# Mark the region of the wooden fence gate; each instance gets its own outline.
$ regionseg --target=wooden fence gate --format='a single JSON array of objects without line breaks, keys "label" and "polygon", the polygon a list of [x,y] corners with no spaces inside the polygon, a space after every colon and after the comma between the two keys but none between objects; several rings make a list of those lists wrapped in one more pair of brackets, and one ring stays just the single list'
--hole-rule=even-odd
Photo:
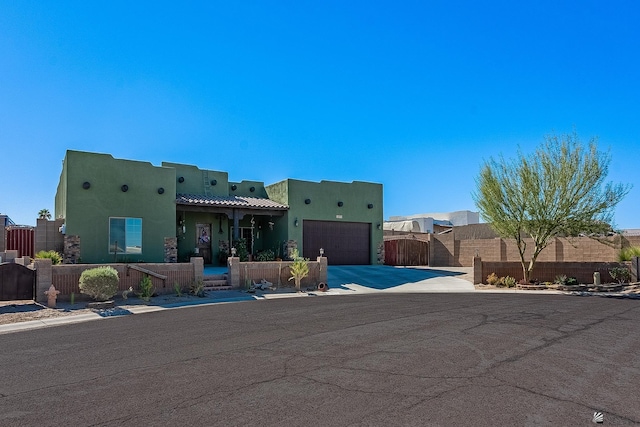
[{"label": "wooden fence gate", "polygon": [[33,300],[35,293],[35,284],[36,272],[22,265],[13,263],[2,263],[0,266],[0,300],[4,301],[19,300]]},{"label": "wooden fence gate", "polygon": [[385,264],[395,266],[415,266],[428,265],[428,242],[418,240],[402,239],[390,240],[384,241],[385,253]]}]

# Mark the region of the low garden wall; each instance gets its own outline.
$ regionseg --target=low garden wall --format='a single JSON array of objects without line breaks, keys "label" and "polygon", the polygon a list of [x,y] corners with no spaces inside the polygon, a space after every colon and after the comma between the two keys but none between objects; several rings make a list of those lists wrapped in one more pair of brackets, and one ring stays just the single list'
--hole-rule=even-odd
[{"label": "low garden wall", "polygon": [[[230,257],[228,260],[229,284],[235,288],[243,288],[254,283],[260,283],[263,279],[278,287],[294,287],[294,281],[288,279],[291,277],[290,268],[292,261],[247,262],[240,262],[239,257]],[[309,261],[309,275],[301,281],[301,290],[307,287],[316,286],[320,283],[327,283],[327,257],[318,257],[316,261]]]},{"label": "low garden wall", "polygon": [[[606,262],[536,262],[529,278],[544,282],[553,282],[557,276],[562,275],[569,277],[575,277],[579,283],[586,284],[593,283],[593,276],[594,272],[600,272],[601,283],[609,283],[614,282],[609,273],[609,269],[616,267],[630,267],[630,263]],[[523,278],[522,266],[520,262],[506,262],[482,261],[476,258],[476,262],[481,262],[481,268],[474,268],[474,284],[485,283],[488,275],[494,273],[499,277],[512,276],[518,281]]]},{"label": "low garden wall", "polygon": [[184,288],[188,287],[203,277],[203,269],[202,258],[193,258],[190,263],[150,263],[128,264],[73,264],[51,265],[51,260],[45,259],[34,259],[37,273],[36,284],[36,300],[40,302],[46,301],[45,291],[53,284],[60,293],[59,298],[68,299],[72,293],[81,298],[79,279],[84,270],[107,265],[117,270],[119,278],[119,292],[132,288],[138,290],[141,279],[147,274],[145,270],[153,273],[149,274],[157,294],[174,293],[174,284],[178,283]]}]

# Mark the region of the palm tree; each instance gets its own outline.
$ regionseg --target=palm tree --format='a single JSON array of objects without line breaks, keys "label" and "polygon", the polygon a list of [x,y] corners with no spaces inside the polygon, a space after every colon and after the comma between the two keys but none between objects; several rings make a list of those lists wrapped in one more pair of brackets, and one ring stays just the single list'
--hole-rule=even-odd
[{"label": "palm tree", "polygon": [[48,209],[41,209],[38,213],[38,219],[45,219],[49,220],[51,218],[51,214]]}]

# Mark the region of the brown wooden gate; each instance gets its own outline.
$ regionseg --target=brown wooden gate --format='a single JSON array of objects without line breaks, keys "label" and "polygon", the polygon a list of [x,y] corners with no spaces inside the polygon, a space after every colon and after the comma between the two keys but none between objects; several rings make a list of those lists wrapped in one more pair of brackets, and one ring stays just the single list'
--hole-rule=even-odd
[{"label": "brown wooden gate", "polygon": [[424,241],[404,239],[398,239],[396,240],[388,240],[384,242],[385,252],[385,264],[395,266],[413,266],[428,265],[428,243]]},{"label": "brown wooden gate", "polygon": [[13,263],[2,263],[0,266],[0,300],[4,301],[19,300],[33,300],[35,293],[35,270],[32,270],[22,265]]}]

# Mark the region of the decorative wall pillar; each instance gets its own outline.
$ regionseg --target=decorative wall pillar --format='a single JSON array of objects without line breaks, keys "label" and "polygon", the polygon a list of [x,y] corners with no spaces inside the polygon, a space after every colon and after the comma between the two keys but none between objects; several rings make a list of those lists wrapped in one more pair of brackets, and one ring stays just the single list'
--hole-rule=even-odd
[{"label": "decorative wall pillar", "polygon": [[229,256],[227,260],[228,274],[228,281],[229,285],[233,288],[240,288],[240,257],[233,257]]},{"label": "decorative wall pillar", "polygon": [[631,261],[631,273],[632,279],[631,277],[632,282],[638,282],[640,279],[639,280],[640,274],[640,257],[633,257]]},{"label": "decorative wall pillar", "polygon": [[473,284],[479,284],[483,283],[483,274],[482,261],[480,257],[476,256],[473,259]]},{"label": "decorative wall pillar", "polygon": [[380,264],[384,264],[385,260],[385,254],[384,241],[381,241],[378,246],[377,249],[377,263]]},{"label": "decorative wall pillar", "polygon": [[328,265],[328,258],[323,256],[317,258],[317,262],[319,263],[320,269],[318,281],[318,283],[323,283],[327,284],[328,276],[327,272],[328,273],[327,269]]},{"label": "decorative wall pillar", "polygon": [[64,245],[63,264],[75,264],[80,262],[80,236],[76,235],[64,235]]},{"label": "decorative wall pillar", "polygon": [[36,271],[36,291],[35,300],[40,303],[45,304],[47,303],[47,294],[44,293],[51,287],[52,283],[52,264],[51,259],[42,258],[44,259],[34,259],[34,263]]},{"label": "decorative wall pillar", "polygon": [[294,240],[288,240],[286,243],[286,251],[285,251],[287,260],[288,259],[292,259],[293,253],[294,250],[297,249],[297,242]]},{"label": "decorative wall pillar", "polygon": [[191,257],[189,262],[193,265],[194,271],[194,281],[197,283],[204,280],[204,259],[201,257]]},{"label": "decorative wall pillar", "polygon": [[164,237],[164,263],[176,263],[178,258],[177,237]]}]

